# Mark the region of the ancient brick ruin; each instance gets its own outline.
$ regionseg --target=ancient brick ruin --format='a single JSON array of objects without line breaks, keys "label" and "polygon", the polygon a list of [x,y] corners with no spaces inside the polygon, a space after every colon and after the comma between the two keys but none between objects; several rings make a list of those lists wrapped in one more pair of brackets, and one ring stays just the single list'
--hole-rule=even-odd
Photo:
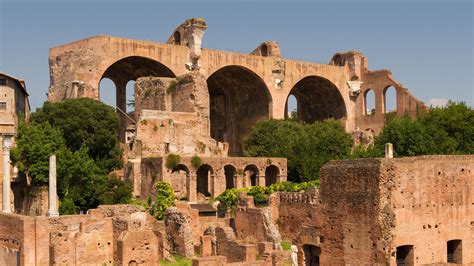
[{"label": "ancient brick ruin", "polygon": [[87,264],[154,265],[161,259],[176,255],[193,258],[193,265],[225,265],[230,262],[239,265],[284,265],[289,262],[290,252],[281,249],[281,241],[291,241],[297,248],[299,265],[436,265],[445,265],[449,262],[461,265],[472,265],[474,261],[474,197],[471,189],[474,185],[474,156],[430,156],[394,159],[361,159],[346,161],[332,161],[321,169],[321,188],[304,192],[272,194],[268,206],[255,206],[252,198],[243,194],[239,195],[239,204],[233,216],[228,213],[202,212],[187,202],[178,202],[175,207],[169,208],[165,222],[156,221],[140,207],[123,205],[102,206],[86,215],[51,217],[31,217],[9,214],[0,214],[0,265],[49,265],[83,265]]},{"label": "ancient brick ruin", "polygon": [[[85,214],[54,217],[44,217],[45,213],[32,213],[28,216],[5,213],[0,214],[0,265],[158,265],[161,259],[172,259],[176,255],[193,259],[193,265],[291,265],[291,256],[297,255],[298,265],[440,265],[451,263],[474,265],[474,156],[431,156],[395,159],[364,159],[328,162],[321,170],[321,187],[304,192],[282,192],[272,194],[267,205],[255,206],[253,198],[243,193],[239,194],[239,203],[234,213],[206,203],[227,189],[270,185],[287,179],[287,162],[285,158],[261,158],[243,157],[243,141],[257,120],[270,118],[283,119],[288,117],[288,97],[293,94],[298,100],[297,119],[306,123],[331,118],[339,119],[348,132],[354,133],[356,143],[368,144],[382,127],[386,109],[385,92],[392,85],[397,93],[397,115],[412,114],[424,106],[392,77],[389,70],[368,71],[368,61],[361,53],[352,51],[335,54],[328,64],[297,61],[282,58],[277,42],[265,41],[249,54],[218,51],[201,48],[206,23],[200,19],[189,19],[176,29],[165,44],[105,36],[97,36],[50,49],[49,59],[51,79],[48,100],[53,101],[83,97],[100,99],[100,81],[105,78],[112,80],[117,90],[117,110],[121,123],[120,137],[123,143],[126,166],[122,177],[133,182],[134,196],[143,199],[155,195],[154,184],[158,181],[169,182],[180,200],[167,210],[165,221],[157,221],[140,207],[128,205],[102,206]],[[135,112],[126,114],[125,87],[130,80],[134,80]],[[367,113],[366,94],[375,91],[375,113]],[[166,161],[170,154],[180,156],[179,163],[169,168]],[[292,243],[293,251],[283,250],[283,243]],[[192,162],[198,156],[199,166]]]}]

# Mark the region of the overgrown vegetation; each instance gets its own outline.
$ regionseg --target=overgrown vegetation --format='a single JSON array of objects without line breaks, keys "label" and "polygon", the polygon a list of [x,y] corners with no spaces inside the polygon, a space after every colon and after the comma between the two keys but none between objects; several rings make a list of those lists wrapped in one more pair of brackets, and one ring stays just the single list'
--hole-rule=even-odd
[{"label": "overgrown vegetation", "polygon": [[300,123],[294,120],[268,120],[258,121],[255,125],[251,133],[245,141],[245,152],[246,156],[257,157],[284,157],[288,159],[288,180],[294,182],[301,182],[315,180],[319,177],[319,168],[331,159],[341,159],[346,158],[350,155],[352,146],[352,138],[345,130],[340,122],[332,119],[321,122],[317,122],[312,124],[306,124]]},{"label": "overgrown vegetation", "polygon": [[289,241],[282,241],[281,244],[282,250],[289,251],[291,250],[291,242]]},{"label": "overgrown vegetation", "polygon": [[191,161],[191,165],[196,169],[197,169],[202,165],[202,161],[200,157],[196,155],[194,156],[192,156]]},{"label": "overgrown vegetation", "polygon": [[171,261],[164,259],[160,260],[160,265],[177,266],[191,266],[192,264],[192,263],[191,259],[184,258],[180,256],[174,256],[173,259],[175,261]]},{"label": "overgrown vegetation", "polygon": [[273,184],[267,187],[256,186],[236,189],[238,188],[227,189],[215,199],[219,201],[222,208],[232,210],[236,208],[238,195],[241,192],[245,192],[249,195],[254,197],[254,201],[256,205],[262,205],[268,203],[268,199],[270,195],[275,192],[295,192],[304,191],[311,188],[319,187],[319,180],[309,181],[310,182],[295,183],[286,181]]},{"label": "overgrown vegetation", "polygon": [[168,93],[166,94],[171,94],[175,93],[178,82],[177,80],[172,80],[169,84],[166,91]]},{"label": "overgrown vegetation", "polygon": [[170,184],[166,182],[157,182],[155,185],[156,193],[156,197],[155,202],[152,203],[150,210],[150,214],[154,217],[159,220],[163,220],[165,217],[165,213],[167,208],[171,207],[176,199],[176,196]]},{"label": "overgrown vegetation", "polygon": [[44,107],[32,115],[31,123],[20,122],[16,138],[16,147],[11,150],[11,160],[18,168],[31,182],[34,187],[48,184],[49,155],[57,155],[57,176],[58,194],[60,201],[59,209],[61,214],[73,214],[80,210],[95,208],[100,204],[111,204],[126,203],[131,197],[131,184],[124,182],[113,176],[107,176],[111,171],[121,166],[121,154],[115,129],[118,129],[118,120],[112,108],[92,99],[75,99],[57,103],[45,103]]},{"label": "overgrown vegetation", "polygon": [[179,155],[175,154],[168,154],[168,156],[166,158],[165,164],[166,168],[171,170],[177,167],[181,161],[181,157]]},{"label": "overgrown vegetation", "polygon": [[356,151],[355,155],[359,157],[377,157],[383,155],[383,152],[385,143],[392,143],[394,148],[394,156],[400,157],[405,156],[412,156],[438,154],[474,154],[474,111],[464,103],[459,103],[449,102],[447,106],[442,108],[435,108],[429,111],[420,111],[415,119],[408,116],[398,117],[391,116],[387,118],[384,126],[380,134],[375,139],[375,144],[366,151]]}]

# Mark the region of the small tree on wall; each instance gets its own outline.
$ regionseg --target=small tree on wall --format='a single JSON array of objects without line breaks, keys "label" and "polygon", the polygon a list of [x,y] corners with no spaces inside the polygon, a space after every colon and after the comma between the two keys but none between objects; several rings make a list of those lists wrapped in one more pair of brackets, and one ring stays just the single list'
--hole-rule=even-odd
[{"label": "small tree on wall", "polygon": [[155,201],[152,205],[150,210],[150,214],[154,217],[159,220],[164,220],[165,216],[166,209],[172,206],[177,198],[170,184],[166,182],[158,182],[155,184],[156,192],[156,197]]}]

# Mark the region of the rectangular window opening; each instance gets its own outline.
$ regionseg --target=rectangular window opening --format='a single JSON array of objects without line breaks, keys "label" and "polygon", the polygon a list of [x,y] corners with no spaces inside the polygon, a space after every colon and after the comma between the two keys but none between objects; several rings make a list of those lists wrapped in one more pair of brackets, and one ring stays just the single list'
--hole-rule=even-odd
[{"label": "rectangular window opening", "polygon": [[405,246],[401,246],[397,247],[396,258],[396,260],[397,266],[403,266],[414,265],[414,254],[413,245],[403,245]]},{"label": "rectangular window opening", "polygon": [[7,110],[7,103],[5,102],[0,102],[0,111],[4,111]]},{"label": "rectangular window opening", "polygon": [[451,240],[447,242],[447,262],[450,263],[462,264],[462,241],[460,240]]}]

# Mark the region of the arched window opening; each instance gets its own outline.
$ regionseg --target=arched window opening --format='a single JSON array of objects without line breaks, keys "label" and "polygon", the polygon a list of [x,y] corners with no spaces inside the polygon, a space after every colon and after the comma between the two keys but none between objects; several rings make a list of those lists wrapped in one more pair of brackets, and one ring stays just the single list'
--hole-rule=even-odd
[{"label": "arched window opening", "polygon": [[176,31],[174,34],[174,44],[176,45],[180,45],[181,43],[181,33],[180,35],[179,31]]},{"label": "arched window opening", "polygon": [[364,111],[365,115],[374,115],[375,113],[375,94],[373,90],[371,89],[370,89],[365,92],[364,103]]},{"label": "arched window opening", "polygon": [[178,198],[181,198],[186,197],[187,193],[187,180],[189,176],[189,172],[188,168],[184,165],[180,164],[173,168],[170,177],[170,182],[174,191]]},{"label": "arched window opening", "polygon": [[248,180],[250,180],[250,185],[253,186],[257,186],[258,184],[258,179],[259,173],[258,168],[254,165],[249,165],[244,168],[245,179]]},{"label": "arched window opening", "polygon": [[267,167],[265,171],[265,186],[269,186],[273,184],[277,183],[280,172],[278,167],[274,165],[271,165]]},{"label": "arched window opening", "polygon": [[266,57],[267,55],[268,57],[268,46],[265,44],[264,43],[261,47],[261,55]]},{"label": "arched window opening", "polygon": [[243,140],[247,137],[255,123],[259,120],[270,118],[271,95],[263,80],[258,75],[246,68],[239,66],[226,66],[216,71],[207,79],[207,83],[210,97],[210,107],[211,137],[217,141],[229,143],[229,154],[232,156],[239,156],[243,155]]},{"label": "arched window opening", "polygon": [[321,249],[318,247],[314,245],[305,244],[304,246],[303,244],[303,249],[305,265],[312,266],[316,266],[320,265],[320,261]]},{"label": "arched window opening", "polygon": [[388,86],[384,91],[384,113],[395,112],[397,111],[397,95],[395,87],[391,86]]},{"label": "arched window opening", "polygon": [[213,170],[211,166],[206,164],[204,164],[199,167],[197,171],[197,186],[198,200],[199,198],[199,194],[201,194],[205,197],[211,197],[212,195],[212,182]]},{"label": "arched window opening", "polygon": [[235,181],[236,169],[234,166],[230,165],[226,165],[224,168],[226,184],[226,189],[236,188],[235,187]]},{"label": "arched window opening", "polygon": [[286,109],[285,115],[285,119],[289,119],[296,120],[298,119],[298,103],[297,99],[294,95],[290,94],[287,99],[286,106],[285,111]]},{"label": "arched window opening", "polygon": [[313,123],[317,121],[322,121],[329,118],[340,119],[344,119],[346,116],[346,109],[344,101],[338,88],[330,81],[322,77],[316,76],[309,76],[302,79],[297,83],[293,87],[289,94],[294,95],[297,100],[297,120],[307,123]]},{"label": "arched window opening", "polygon": [[126,88],[126,103],[127,103],[126,107],[126,111],[132,118],[134,113],[135,107],[135,102],[134,91],[135,81],[133,80],[131,80],[127,83]]},{"label": "arched window opening", "polygon": [[114,82],[110,79],[108,78],[104,78],[100,81],[99,86],[99,100],[102,102],[115,108],[116,106],[116,86]]}]

